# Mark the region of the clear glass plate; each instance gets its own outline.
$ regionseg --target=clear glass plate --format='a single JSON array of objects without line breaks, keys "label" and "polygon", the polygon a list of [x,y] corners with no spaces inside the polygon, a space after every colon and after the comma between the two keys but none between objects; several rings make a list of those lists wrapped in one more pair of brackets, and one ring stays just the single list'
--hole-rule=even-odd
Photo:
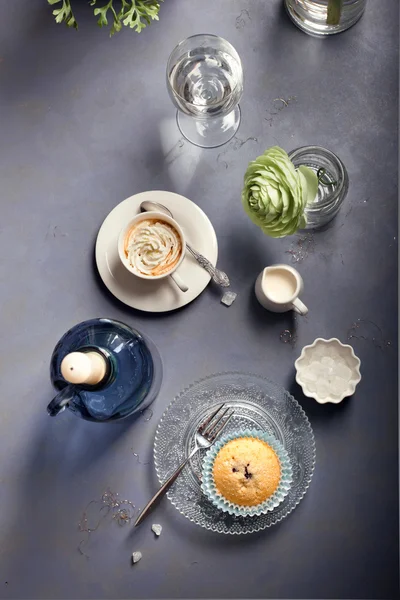
[{"label": "clear glass plate", "polygon": [[204,451],[200,450],[174,483],[166,495],[180,513],[196,524],[216,532],[228,534],[242,534],[256,532],[276,524],[292,512],[304,496],[310,484],[315,464],[315,446],[312,428],[304,411],[295,399],[283,388],[258,375],[235,372],[227,372],[210,376],[194,383],[184,390],[173,400],[164,413],[157,428],[154,449],[155,468],[160,483],[164,482],[189,453],[194,444],[194,435],[200,423],[211,410],[223,402],[235,408],[235,414],[225,429],[224,433],[247,429],[258,429],[271,433],[283,444],[289,454],[293,471],[293,483],[285,500],[272,511],[264,515],[249,517],[236,517],[218,510],[203,493],[200,486]]}]

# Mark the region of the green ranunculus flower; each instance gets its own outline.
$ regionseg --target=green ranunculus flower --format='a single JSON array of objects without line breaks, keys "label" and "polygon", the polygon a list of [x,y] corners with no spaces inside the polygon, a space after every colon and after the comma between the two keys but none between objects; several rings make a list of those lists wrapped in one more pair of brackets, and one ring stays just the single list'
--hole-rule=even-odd
[{"label": "green ranunculus flower", "polygon": [[306,204],[313,201],[316,195],[318,187],[318,177],[311,169],[303,165],[296,169],[284,150],[276,146],[269,149],[255,160],[250,163],[245,174],[242,195],[242,201],[245,211],[254,223],[270,236],[278,238],[293,234],[300,228],[304,228],[306,224],[306,218],[304,212]]}]

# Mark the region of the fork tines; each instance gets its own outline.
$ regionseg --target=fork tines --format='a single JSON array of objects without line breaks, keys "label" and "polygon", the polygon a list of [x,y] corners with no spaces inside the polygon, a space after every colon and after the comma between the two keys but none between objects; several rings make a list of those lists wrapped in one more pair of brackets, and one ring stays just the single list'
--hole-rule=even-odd
[{"label": "fork tines", "polygon": [[221,404],[212,414],[208,416],[198,429],[199,433],[205,437],[210,441],[214,440],[216,438],[232,417],[234,413],[234,409],[228,406],[225,410],[221,410],[225,407],[225,403]]},{"label": "fork tines", "polygon": [[209,424],[214,418],[222,409],[225,405],[225,403],[223,403],[211,414],[201,423],[198,429],[199,433],[203,434],[206,428]]}]

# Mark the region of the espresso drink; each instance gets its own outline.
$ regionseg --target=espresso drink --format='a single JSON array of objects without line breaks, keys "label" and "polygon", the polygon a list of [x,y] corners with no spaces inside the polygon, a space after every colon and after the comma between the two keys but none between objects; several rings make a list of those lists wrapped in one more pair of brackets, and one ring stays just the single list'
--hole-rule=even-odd
[{"label": "espresso drink", "polygon": [[147,219],[134,224],[125,236],[124,249],[125,255],[130,265],[136,273],[143,276],[154,277],[167,274],[170,271],[177,265],[182,255],[182,243],[181,238],[177,230],[170,224],[158,218],[156,219]]}]

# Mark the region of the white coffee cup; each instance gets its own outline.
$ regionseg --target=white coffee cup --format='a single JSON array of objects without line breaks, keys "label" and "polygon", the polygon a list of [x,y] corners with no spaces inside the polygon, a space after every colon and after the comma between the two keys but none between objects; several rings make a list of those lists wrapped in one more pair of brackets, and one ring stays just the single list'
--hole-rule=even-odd
[{"label": "white coffee cup", "polygon": [[[118,240],[118,252],[121,261],[128,271],[137,277],[149,281],[155,281],[170,277],[182,292],[187,292],[189,288],[176,272],[185,257],[186,247],[186,241],[182,229],[176,221],[164,213],[153,211],[142,213],[135,216],[121,231]],[[175,266],[165,273],[158,275],[150,276],[137,272],[132,266],[126,256],[124,248],[126,237],[133,226],[138,223],[145,220],[156,220],[167,223],[172,226],[178,234],[182,245],[180,258]]]},{"label": "white coffee cup", "polygon": [[308,309],[298,297],[302,293],[304,286],[303,280],[298,271],[289,265],[281,264],[277,264],[266,267],[260,274],[257,279],[255,286],[255,293],[258,300],[262,306],[268,310],[275,312],[285,312],[290,310],[294,310],[301,315],[307,314]]}]

